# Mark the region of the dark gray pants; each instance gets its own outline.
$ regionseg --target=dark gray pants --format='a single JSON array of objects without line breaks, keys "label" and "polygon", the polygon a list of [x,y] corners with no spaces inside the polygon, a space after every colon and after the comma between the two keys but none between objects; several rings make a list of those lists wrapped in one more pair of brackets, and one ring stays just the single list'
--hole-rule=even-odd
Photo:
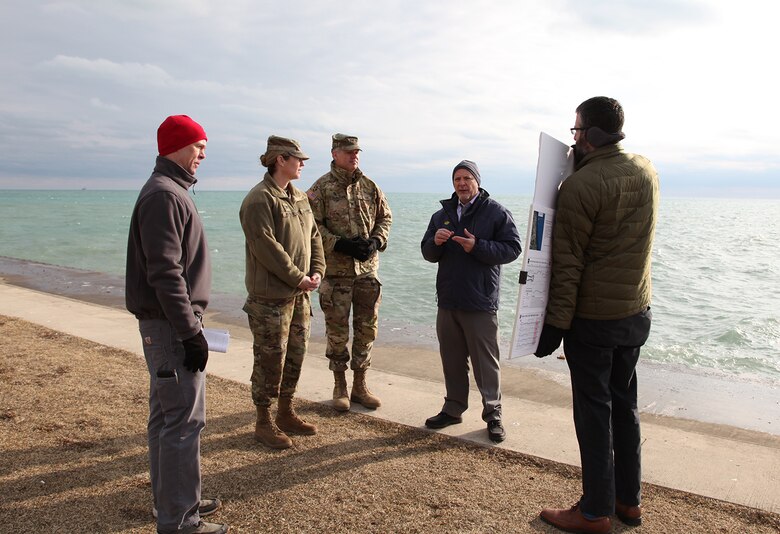
[{"label": "dark gray pants", "polygon": [[475,380],[481,395],[483,405],[482,418],[485,422],[501,418],[501,401],[498,332],[498,323],[496,313],[484,311],[467,311],[438,308],[437,319],[437,334],[445,380],[446,396],[442,411],[453,416],[461,416],[468,406],[469,386],[469,357],[473,367]]},{"label": "dark gray pants", "polygon": [[183,367],[184,349],[170,323],[163,320],[140,320],[139,324],[147,366],[150,374],[148,441],[151,483],[155,507],[158,513],[157,532],[174,532],[197,525],[200,519],[198,511],[201,489],[200,450],[200,434],[205,425],[205,372],[193,373]]},{"label": "dark gray pants", "polygon": [[637,406],[637,381],[635,370],[641,347],[646,341],[650,330],[652,315],[649,308],[645,311],[625,319],[604,321],[575,318],[564,338],[564,349],[571,376],[575,427],[581,454],[583,494],[579,505],[582,512],[596,516],[606,516],[613,513],[616,497],[623,505],[640,505],[641,493],[640,483],[641,475],[640,424]]}]

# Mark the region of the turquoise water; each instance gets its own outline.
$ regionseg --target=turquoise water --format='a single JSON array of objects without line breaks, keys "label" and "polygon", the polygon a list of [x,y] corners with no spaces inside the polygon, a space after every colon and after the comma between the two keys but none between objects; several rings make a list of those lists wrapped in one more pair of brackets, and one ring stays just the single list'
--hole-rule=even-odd
[{"label": "turquoise water", "polygon": [[[662,365],[679,366],[699,372],[780,383],[780,200],[662,199],[654,255],[654,326],[642,359]],[[129,220],[137,191],[0,191],[0,255],[113,274],[123,274]],[[447,195],[388,193],[394,219],[388,249],[381,257],[380,275],[384,287],[380,339],[435,346],[435,265],[423,261],[418,246],[431,214],[439,207],[438,199]],[[214,263],[214,291],[243,296],[244,251],[242,234],[237,215],[244,192],[198,191],[194,198],[204,220]],[[510,342],[517,295],[519,261],[504,267],[500,319],[504,347]],[[524,237],[530,197],[495,195],[513,212]]]}]

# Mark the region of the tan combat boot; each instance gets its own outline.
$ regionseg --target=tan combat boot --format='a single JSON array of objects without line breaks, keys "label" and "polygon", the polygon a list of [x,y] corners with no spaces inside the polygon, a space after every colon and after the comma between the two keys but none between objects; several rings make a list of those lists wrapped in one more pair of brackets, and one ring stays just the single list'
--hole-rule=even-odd
[{"label": "tan combat boot", "polygon": [[304,435],[315,435],[317,432],[317,428],[314,424],[308,423],[299,418],[293,409],[292,398],[280,397],[278,403],[278,410],[275,423],[283,432]]},{"label": "tan combat boot", "polygon": [[374,409],[382,405],[380,399],[369,391],[367,386],[365,377],[366,373],[366,369],[356,369],[354,372],[353,386],[351,398],[351,402],[356,402],[367,408]]},{"label": "tan combat boot", "polygon": [[345,371],[334,371],[335,386],[333,392],[333,407],[338,411],[348,411],[350,408],[350,402],[347,389],[347,385]]},{"label": "tan combat boot", "polygon": [[270,417],[270,407],[265,407],[257,406],[257,418],[254,436],[255,440],[263,444],[268,447],[275,449],[285,449],[292,446],[292,440],[279,429]]}]

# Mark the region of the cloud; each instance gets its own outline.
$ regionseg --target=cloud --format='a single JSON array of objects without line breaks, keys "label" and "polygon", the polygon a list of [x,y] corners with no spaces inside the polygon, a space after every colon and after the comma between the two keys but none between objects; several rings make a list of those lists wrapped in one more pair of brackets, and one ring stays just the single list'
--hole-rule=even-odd
[{"label": "cloud", "polygon": [[337,8],[311,0],[293,0],[286,4],[261,0],[92,2],[88,0],[48,1],[2,3],[0,15],[7,29],[0,36],[0,93],[0,175],[51,176],[101,177],[111,184],[126,184],[129,177],[147,175],[155,150],[155,129],[167,114],[188,113],[209,131],[209,160],[202,170],[204,177],[231,176],[203,182],[239,187],[257,180],[257,157],[270,133],[295,137],[312,157],[305,172],[313,176],[328,169],[331,134],[338,131],[359,135],[365,147],[364,170],[390,190],[429,187],[436,192],[454,163],[467,156],[489,171],[494,185],[527,192],[532,185],[540,130],[568,143],[576,105],[596,93],[618,97],[626,109],[627,148],[646,155],[663,168],[757,174],[778,167],[776,124],[780,124],[773,93],[773,7],[751,0],[739,2],[619,1],[525,3],[478,0],[442,2],[367,2],[347,0]]},{"label": "cloud", "polygon": [[657,0],[650,2],[643,0],[593,0],[586,2],[575,0],[563,0],[565,10],[594,31],[605,31],[630,34],[637,33],[667,32],[674,28],[684,27],[703,23],[713,18],[712,9],[705,4],[686,0]]},{"label": "cloud", "polygon": [[71,72],[77,75],[89,75],[109,80],[115,83],[127,85],[135,85],[142,84],[146,86],[161,87],[172,85],[177,82],[163,68],[152,64],[130,63],[119,63],[102,58],[92,59],[62,55],[58,55],[53,58],[43,62],[42,67]]},{"label": "cloud", "polygon": [[90,99],[90,103],[93,107],[104,110],[115,111],[121,111],[120,107],[114,104],[105,103],[99,98],[94,97]]}]

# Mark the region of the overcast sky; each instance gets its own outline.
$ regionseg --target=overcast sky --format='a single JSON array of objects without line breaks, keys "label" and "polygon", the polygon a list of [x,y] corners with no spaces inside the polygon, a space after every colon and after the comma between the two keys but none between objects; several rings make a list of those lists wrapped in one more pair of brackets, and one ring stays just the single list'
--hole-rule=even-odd
[{"label": "overcast sky", "polygon": [[780,196],[780,114],[777,103],[777,24],[780,4],[758,0],[610,0],[396,1],[114,0],[68,1],[4,0],[0,4],[0,188],[138,189],[149,175],[156,155],[156,128],[168,114],[188,114],[203,125],[209,137],[207,158],[198,171],[200,189],[248,190],[263,173],[257,162],[269,134],[296,138],[310,156],[299,185],[305,188],[329,168],[331,134],[339,132],[360,136],[362,170],[388,191],[448,192],[452,167],[464,157],[479,163],[484,187],[492,193],[532,194],[540,131],[570,144],[576,105],[594,95],[617,97],[626,109],[625,149],[650,157],[661,173],[662,193],[672,196]]}]

